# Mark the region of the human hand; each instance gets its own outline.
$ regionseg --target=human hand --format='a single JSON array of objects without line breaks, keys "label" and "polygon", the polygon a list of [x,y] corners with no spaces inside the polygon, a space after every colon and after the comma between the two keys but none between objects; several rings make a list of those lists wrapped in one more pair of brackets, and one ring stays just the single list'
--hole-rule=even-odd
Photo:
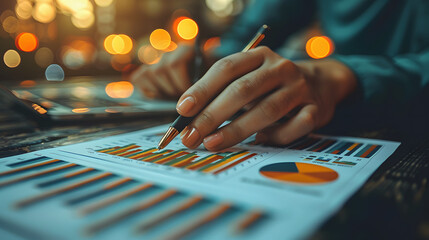
[{"label": "human hand", "polygon": [[131,80],[142,92],[148,98],[177,98],[191,86],[191,82],[190,75],[188,71],[188,67],[193,61],[195,53],[194,51],[194,47],[190,45],[179,45],[175,51],[164,54],[161,59],[160,62],[153,65],[141,65],[131,76]]},{"label": "human hand", "polygon": [[[328,60],[306,61],[295,63],[281,57],[266,47],[259,47],[248,51],[231,55],[216,62],[200,80],[186,91],[180,98],[177,105],[178,114],[188,117],[197,115],[193,121],[182,133],[182,143],[189,148],[196,148],[203,142],[207,149],[213,151],[221,150],[236,144],[257,132],[255,141],[281,145],[289,143],[328,123],[332,118],[336,105],[356,88],[356,81],[352,72],[344,65],[334,60]],[[250,104],[254,105],[251,109],[222,128],[218,129],[220,125],[245,106]],[[281,123],[277,121],[295,109],[299,110],[296,114],[287,121]]]}]

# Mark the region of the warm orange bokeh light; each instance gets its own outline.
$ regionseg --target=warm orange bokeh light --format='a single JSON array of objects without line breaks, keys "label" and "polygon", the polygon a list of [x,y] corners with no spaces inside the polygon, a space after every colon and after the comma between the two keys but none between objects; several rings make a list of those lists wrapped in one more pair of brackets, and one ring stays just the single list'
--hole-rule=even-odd
[{"label": "warm orange bokeh light", "polygon": [[25,87],[32,87],[36,85],[36,82],[33,80],[25,80],[21,82],[20,85],[20,86]]},{"label": "warm orange bokeh light", "polygon": [[108,84],[105,89],[107,95],[112,98],[127,98],[131,96],[134,90],[134,87],[130,82],[126,81],[121,81],[117,82],[113,82]]},{"label": "warm orange bokeh light", "polygon": [[131,51],[133,47],[133,43],[132,39],[128,36],[124,34],[118,34],[120,35],[112,34],[105,38],[104,43],[104,47],[107,52],[113,55],[118,54],[127,54]]},{"label": "warm orange bokeh light", "polygon": [[206,40],[206,41],[203,46],[203,49],[205,52],[213,50],[213,49],[219,47],[221,43],[220,42],[220,37],[213,37]]},{"label": "warm orange bokeh light", "polygon": [[15,42],[18,49],[25,52],[29,52],[33,51],[37,48],[38,44],[38,40],[36,36],[34,34],[25,32],[18,35]]},{"label": "warm orange bokeh light", "polygon": [[106,51],[110,54],[116,54],[115,50],[113,48],[113,39],[117,36],[113,34],[112,34],[108,36],[107,36],[104,41],[104,47]]},{"label": "warm orange bokeh light", "polygon": [[76,108],[72,109],[72,112],[77,113],[83,113],[88,112],[91,110],[88,108]]},{"label": "warm orange bokeh light", "polygon": [[168,52],[174,51],[177,47],[178,47],[176,43],[172,41],[171,41],[170,45],[163,51]]},{"label": "warm orange bokeh light", "polygon": [[171,37],[169,33],[166,30],[162,29],[156,29],[150,34],[150,38],[149,39],[151,44],[155,49],[162,50],[168,48],[171,42]]},{"label": "warm orange bokeh light", "polygon": [[197,36],[198,32],[198,27],[197,23],[193,20],[189,18],[182,19],[179,23],[177,27],[177,31],[180,37],[186,40],[190,40],[195,38]]},{"label": "warm orange bokeh light", "polygon": [[331,39],[325,36],[315,36],[317,37],[313,37],[307,41],[306,45],[306,49],[307,53],[311,58],[318,59],[324,58],[330,55],[334,50],[334,45]]}]

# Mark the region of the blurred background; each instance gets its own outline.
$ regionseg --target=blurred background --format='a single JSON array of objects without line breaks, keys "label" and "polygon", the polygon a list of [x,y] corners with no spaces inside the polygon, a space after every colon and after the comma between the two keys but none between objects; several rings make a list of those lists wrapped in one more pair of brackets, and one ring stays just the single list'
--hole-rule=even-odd
[{"label": "blurred background", "polygon": [[[30,87],[36,83],[32,79],[62,80],[66,77],[88,75],[126,75],[141,64],[156,64],[165,52],[174,51],[179,43],[195,41],[195,36],[199,35],[202,49],[207,52],[220,45],[220,36],[252,0],[111,0],[0,0],[0,81],[12,81],[24,87]],[[316,39],[310,38],[317,34],[317,30],[308,32],[288,44],[289,48],[301,50],[312,58],[320,58],[328,56],[333,50],[332,42],[326,37],[320,36]],[[307,52],[305,52],[305,43],[307,43]],[[305,41],[301,40],[304,35]]]},{"label": "blurred background", "polygon": [[[187,41],[194,41],[197,34],[202,38],[204,51],[219,45],[219,36],[233,19],[237,15],[241,12],[248,1],[244,0],[208,0],[204,1],[194,0],[78,0],[2,0],[0,4],[0,52],[1,56],[0,71],[0,80],[25,80],[39,78],[48,78],[48,80],[61,80],[62,76],[91,75],[109,75],[126,73],[140,64],[153,64],[159,61],[164,52],[174,51],[179,43]],[[27,81],[22,84],[32,85],[32,81]]]}]

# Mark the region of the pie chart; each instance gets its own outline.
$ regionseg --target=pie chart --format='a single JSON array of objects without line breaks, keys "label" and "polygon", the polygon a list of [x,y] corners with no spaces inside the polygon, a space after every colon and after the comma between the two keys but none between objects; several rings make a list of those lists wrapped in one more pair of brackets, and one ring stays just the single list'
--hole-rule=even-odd
[{"label": "pie chart", "polygon": [[336,171],[326,167],[314,164],[305,163],[297,162],[285,162],[281,163],[276,163],[264,166],[259,170],[262,175],[268,178],[280,181],[292,183],[307,184],[321,184],[331,182],[337,179],[339,175]]}]

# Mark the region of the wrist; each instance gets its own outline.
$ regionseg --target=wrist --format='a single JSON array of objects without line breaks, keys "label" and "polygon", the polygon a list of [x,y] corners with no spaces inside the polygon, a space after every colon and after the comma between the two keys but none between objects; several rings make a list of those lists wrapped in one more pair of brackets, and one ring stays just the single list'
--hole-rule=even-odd
[{"label": "wrist", "polygon": [[324,59],[322,60],[309,60],[296,62],[297,66],[300,67],[304,74],[307,79],[311,79],[318,82],[317,83],[320,87],[327,90],[322,92],[329,92],[334,98],[335,103],[337,104],[353,93],[357,87],[357,80],[354,74],[347,66],[340,62],[336,60],[332,59]]}]

